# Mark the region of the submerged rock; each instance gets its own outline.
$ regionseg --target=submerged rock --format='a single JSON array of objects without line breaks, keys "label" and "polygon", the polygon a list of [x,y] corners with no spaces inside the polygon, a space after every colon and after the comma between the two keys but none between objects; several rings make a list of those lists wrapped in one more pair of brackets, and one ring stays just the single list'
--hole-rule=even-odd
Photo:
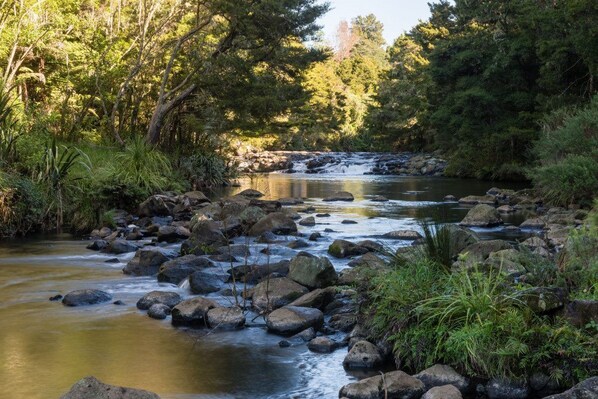
[{"label": "submerged rock", "polygon": [[74,384],[68,392],[60,397],[63,399],[160,399],[160,397],[154,393],[147,391],[131,388],[122,387],[105,384],[93,377],[85,377]]},{"label": "submerged rock", "polygon": [[104,291],[92,289],[85,289],[83,290],[77,290],[70,292],[63,297],[62,301],[63,305],[72,307],[79,306],[84,306],[91,305],[108,302],[112,300],[112,296]]},{"label": "submerged rock", "polygon": [[307,348],[313,352],[320,353],[331,353],[339,347],[339,343],[335,341],[328,337],[317,337],[308,342]]},{"label": "submerged rock", "polygon": [[152,305],[148,310],[148,315],[149,317],[154,319],[161,320],[165,319],[167,316],[171,314],[171,309],[169,306],[159,303]]},{"label": "submerged rock", "polygon": [[353,256],[362,255],[370,251],[366,248],[351,242],[344,240],[339,239],[334,241],[328,248],[328,253],[337,258],[344,258]]},{"label": "submerged rock", "polygon": [[324,198],[323,201],[330,202],[338,201],[342,201],[349,202],[354,201],[354,197],[351,193],[344,191],[340,191],[332,194]]}]

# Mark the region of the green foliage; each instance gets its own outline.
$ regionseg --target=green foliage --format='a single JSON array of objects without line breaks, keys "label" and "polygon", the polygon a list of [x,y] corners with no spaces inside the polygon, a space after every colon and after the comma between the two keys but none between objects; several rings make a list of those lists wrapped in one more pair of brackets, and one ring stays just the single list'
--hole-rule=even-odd
[{"label": "green foliage", "polygon": [[539,165],[530,174],[539,190],[547,200],[557,205],[566,205],[577,202],[589,205],[598,191],[598,129],[598,95],[588,106],[575,112],[568,110],[556,112],[545,124],[545,130],[541,138],[534,146],[534,154],[539,161]]},{"label": "green foliage", "polygon": [[8,93],[6,92],[4,83],[0,81],[0,168],[5,168],[17,161],[16,142],[21,134],[21,131],[12,109],[12,100]]},{"label": "green foliage", "polygon": [[40,227],[43,221],[43,217],[46,206],[45,202],[45,198],[41,190],[35,183],[28,179],[14,174],[8,174],[0,171],[0,237],[11,237],[17,235],[24,235]]},{"label": "green foliage", "polygon": [[183,173],[195,189],[216,187],[228,184],[232,176],[232,172],[223,157],[215,153],[197,153],[181,161],[184,169]]},{"label": "green foliage", "polygon": [[116,184],[138,188],[141,193],[146,196],[156,192],[164,191],[170,188],[172,183],[169,178],[172,174],[172,169],[171,164],[167,156],[149,144],[142,138],[137,137],[130,140],[122,151],[117,152],[114,156],[114,160],[108,168],[108,173],[110,177]]}]

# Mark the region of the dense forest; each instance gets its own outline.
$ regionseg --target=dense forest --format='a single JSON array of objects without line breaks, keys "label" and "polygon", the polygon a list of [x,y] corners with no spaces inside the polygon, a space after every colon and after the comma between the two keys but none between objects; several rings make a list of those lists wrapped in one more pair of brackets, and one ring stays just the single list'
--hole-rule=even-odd
[{"label": "dense forest", "polygon": [[[441,151],[449,160],[448,175],[496,179],[533,179],[546,196],[556,203],[588,202],[597,188],[598,114],[594,78],[598,70],[598,8],[594,0],[532,1],[521,0],[474,2],[463,0],[430,4],[431,15],[388,45],[383,38],[383,26],[373,14],[339,24],[335,45],[325,43],[317,22],[330,6],[314,0],[210,1],[151,0],[143,1],[115,0],[42,1],[16,0],[0,4],[0,71],[2,75],[0,106],[0,153],[2,200],[6,230],[26,231],[41,220],[52,228],[63,225],[65,214],[80,230],[95,225],[106,210],[135,203],[152,192],[224,183],[234,171],[226,160],[233,142],[245,141],[266,149]],[[34,211],[18,217],[20,207]]]}]

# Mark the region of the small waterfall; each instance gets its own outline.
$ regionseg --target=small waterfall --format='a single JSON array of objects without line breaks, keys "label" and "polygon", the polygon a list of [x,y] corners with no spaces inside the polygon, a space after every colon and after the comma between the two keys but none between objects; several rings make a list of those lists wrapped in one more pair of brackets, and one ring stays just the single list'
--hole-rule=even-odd
[{"label": "small waterfall", "polygon": [[364,175],[372,173],[377,164],[378,154],[368,153],[326,153],[324,154],[315,154],[311,157],[293,161],[292,173],[324,174]]},{"label": "small waterfall", "polygon": [[190,286],[189,279],[188,277],[186,278],[178,284],[179,288],[180,288],[187,291],[190,290]]}]

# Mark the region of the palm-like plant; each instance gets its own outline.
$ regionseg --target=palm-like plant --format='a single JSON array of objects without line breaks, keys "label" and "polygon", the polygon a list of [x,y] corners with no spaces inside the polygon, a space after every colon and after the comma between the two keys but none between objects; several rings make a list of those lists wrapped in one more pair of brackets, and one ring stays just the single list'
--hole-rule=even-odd
[{"label": "palm-like plant", "polygon": [[3,167],[13,162],[16,158],[16,152],[15,143],[20,135],[20,129],[17,121],[14,116],[12,108],[12,100],[4,88],[4,84],[0,80],[0,167]]},{"label": "palm-like plant", "polygon": [[69,147],[62,145],[57,145],[55,139],[53,142],[47,146],[39,166],[37,179],[39,183],[45,184],[48,191],[50,202],[48,206],[48,212],[54,208],[56,211],[56,226],[58,230],[62,227],[64,220],[64,202],[65,196],[69,190],[76,189],[74,182],[83,178],[82,176],[77,177],[73,177],[72,173],[77,167],[81,167],[86,172],[91,171],[91,163],[89,157],[82,151],[75,147]]}]

